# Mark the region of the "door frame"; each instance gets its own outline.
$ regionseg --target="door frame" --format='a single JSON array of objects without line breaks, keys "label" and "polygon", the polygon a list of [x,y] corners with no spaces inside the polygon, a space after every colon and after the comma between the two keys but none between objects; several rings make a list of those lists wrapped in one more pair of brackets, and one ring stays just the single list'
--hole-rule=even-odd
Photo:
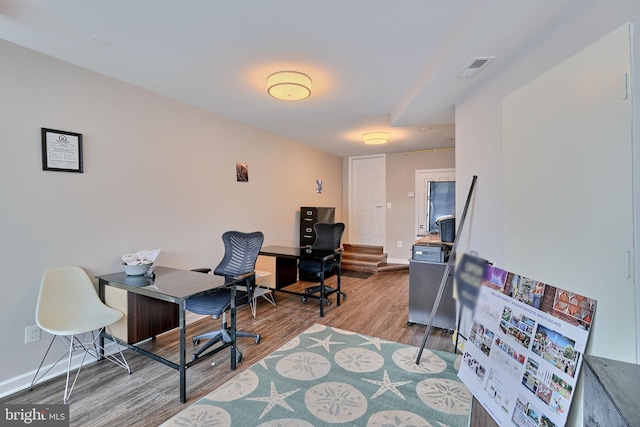
[{"label": "door frame", "polygon": [[[383,176],[383,186],[382,193],[386,207],[386,154],[376,154],[374,155],[369,155],[349,157],[348,160],[348,196],[347,200],[348,206],[348,219],[349,223],[348,228],[348,233],[349,243],[352,243],[352,237],[351,230],[355,228],[351,225],[356,223],[354,212],[353,206],[355,206],[353,199],[354,196],[353,191],[353,185],[354,179],[353,175],[354,171],[353,164],[355,160],[379,158],[384,162],[384,166],[382,170]],[[383,251],[385,251],[386,245],[386,208],[383,215],[382,234],[382,243]]]},{"label": "door frame", "polygon": [[418,234],[420,222],[420,181],[420,174],[425,173],[454,173],[455,175],[456,169],[454,168],[436,168],[432,169],[415,169],[414,200],[414,231]]}]

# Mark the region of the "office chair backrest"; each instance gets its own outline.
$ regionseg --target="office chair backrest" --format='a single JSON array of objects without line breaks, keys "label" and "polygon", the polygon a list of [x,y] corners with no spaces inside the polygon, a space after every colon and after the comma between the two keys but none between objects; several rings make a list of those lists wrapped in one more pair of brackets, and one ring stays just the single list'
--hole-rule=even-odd
[{"label": "office chair backrest", "polygon": [[314,228],[316,238],[311,248],[319,250],[332,250],[339,249],[341,238],[345,228],[345,223],[339,223],[331,224],[325,223],[315,223]]},{"label": "office chair backrest", "polygon": [[227,231],[222,236],[225,247],[225,253],[223,258],[219,265],[214,269],[214,274],[228,277],[241,275],[254,271],[257,258],[263,242],[264,236],[262,232],[245,233],[237,231]]}]

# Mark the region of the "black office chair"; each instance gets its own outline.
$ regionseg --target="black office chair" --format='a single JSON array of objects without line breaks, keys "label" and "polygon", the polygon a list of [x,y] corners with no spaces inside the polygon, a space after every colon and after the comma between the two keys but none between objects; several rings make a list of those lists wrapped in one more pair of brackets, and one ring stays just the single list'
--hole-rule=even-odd
[{"label": "black office chair", "polygon": [[[309,247],[313,250],[325,251],[336,251],[340,249],[340,241],[345,228],[345,223],[339,223],[331,224],[327,223],[315,223],[314,228],[316,237],[314,243]],[[322,281],[322,261],[315,259],[307,259],[301,257],[298,267],[301,279],[309,281]],[[339,254],[334,258],[324,263],[324,279],[332,276],[335,272],[339,273],[341,266],[341,255]],[[311,294],[320,292],[321,286],[313,286],[305,289],[305,294]],[[337,289],[325,286],[325,296],[337,292]],[[331,304],[330,299],[326,298],[324,302],[327,306]],[[346,299],[346,294],[343,292],[339,292],[343,299]],[[303,297],[303,301],[306,301],[306,297]]]},{"label": "black office chair", "polygon": [[[214,269],[213,274],[225,277],[228,284],[240,277],[248,275],[244,280],[249,293],[255,282],[254,272],[256,261],[264,239],[263,232],[246,233],[235,231],[227,231],[222,236],[225,248],[225,254],[219,265]],[[197,359],[202,353],[218,342],[231,343],[230,331],[226,321],[226,312],[231,306],[231,290],[226,288],[217,292],[200,297],[187,299],[186,309],[197,314],[210,315],[214,319],[218,319],[222,315],[221,329],[200,335],[194,336],[192,340],[195,345],[199,345],[201,339],[209,339],[210,340],[193,354],[193,360]],[[260,335],[236,330],[236,337],[251,337],[255,339],[256,344],[260,342]],[[237,292],[236,300],[250,296],[242,292]],[[212,269],[205,268],[192,270],[208,274]],[[237,349],[237,363],[242,360],[242,353]]]}]

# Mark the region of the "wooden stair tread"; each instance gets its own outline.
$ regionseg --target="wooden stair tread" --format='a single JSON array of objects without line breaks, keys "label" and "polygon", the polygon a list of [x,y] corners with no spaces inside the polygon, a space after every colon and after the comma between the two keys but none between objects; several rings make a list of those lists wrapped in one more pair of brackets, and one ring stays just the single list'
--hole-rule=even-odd
[{"label": "wooden stair tread", "polygon": [[367,260],[350,259],[346,259],[342,258],[342,264],[344,268],[344,265],[364,265],[377,266],[383,263],[382,260],[373,261]]},{"label": "wooden stair tread", "polygon": [[342,269],[348,271],[352,271],[374,273],[381,271],[395,271],[408,270],[408,265],[403,264],[387,263],[387,254],[383,252],[382,246],[343,244]]},{"label": "wooden stair tread", "polygon": [[343,246],[345,252],[371,253],[376,254],[383,254],[383,247],[380,246],[364,245],[348,244],[344,243]]},{"label": "wooden stair tread", "polygon": [[350,260],[357,261],[355,260],[365,261],[378,262],[386,259],[387,255],[385,254],[377,254],[361,253],[343,252],[342,256],[343,260]]}]

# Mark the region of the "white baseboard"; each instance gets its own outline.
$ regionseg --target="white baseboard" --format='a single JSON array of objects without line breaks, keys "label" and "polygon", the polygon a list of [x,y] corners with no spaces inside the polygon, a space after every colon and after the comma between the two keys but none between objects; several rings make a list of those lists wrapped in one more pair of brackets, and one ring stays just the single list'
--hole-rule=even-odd
[{"label": "white baseboard", "polygon": [[[38,368],[35,369],[4,381],[0,385],[0,398],[8,396],[19,391],[25,390],[29,388]],[[34,388],[40,383],[59,376],[66,375],[67,369],[67,355],[63,359],[38,381]],[[72,357],[71,364],[71,371],[74,372],[80,366],[84,352],[79,351]],[[54,344],[52,347],[49,355],[47,355],[47,359],[55,360],[54,356],[59,357],[68,351]],[[112,353],[118,353],[118,345],[112,341],[107,339],[105,342],[105,351]],[[83,367],[95,363],[97,359],[88,354],[84,362]],[[52,367],[55,363],[50,363],[42,366],[40,372],[45,372]],[[62,403],[64,388],[60,389],[60,403]],[[124,350],[127,348],[121,345],[119,350]]]},{"label": "white baseboard", "polygon": [[186,324],[190,324],[196,321],[200,320],[204,318],[211,317],[207,315],[200,315],[190,312],[188,312],[185,317]]},{"label": "white baseboard", "polygon": [[388,264],[404,264],[409,265],[409,260],[407,259],[398,259],[388,258],[387,261]]},{"label": "white baseboard", "polygon": [[[0,398],[8,396],[12,394],[29,388],[37,370],[37,368],[30,371],[8,379],[0,383]],[[66,375],[67,358],[65,357],[49,372],[39,381],[39,383],[62,375]],[[185,319],[186,323],[189,324],[209,316],[187,312]],[[71,370],[74,371],[79,367],[83,356],[83,352],[78,352],[72,357]],[[118,351],[117,344],[107,339],[105,342],[106,350],[113,353]],[[53,344],[51,352],[58,357],[65,351],[62,347]],[[94,363],[98,360],[88,355],[83,366]],[[53,363],[41,367],[41,372],[45,372],[50,369]],[[60,401],[62,401],[63,388],[60,391]],[[55,360],[50,353],[48,359]],[[127,348],[120,345],[121,351]],[[37,383],[34,387],[38,387]]]}]

